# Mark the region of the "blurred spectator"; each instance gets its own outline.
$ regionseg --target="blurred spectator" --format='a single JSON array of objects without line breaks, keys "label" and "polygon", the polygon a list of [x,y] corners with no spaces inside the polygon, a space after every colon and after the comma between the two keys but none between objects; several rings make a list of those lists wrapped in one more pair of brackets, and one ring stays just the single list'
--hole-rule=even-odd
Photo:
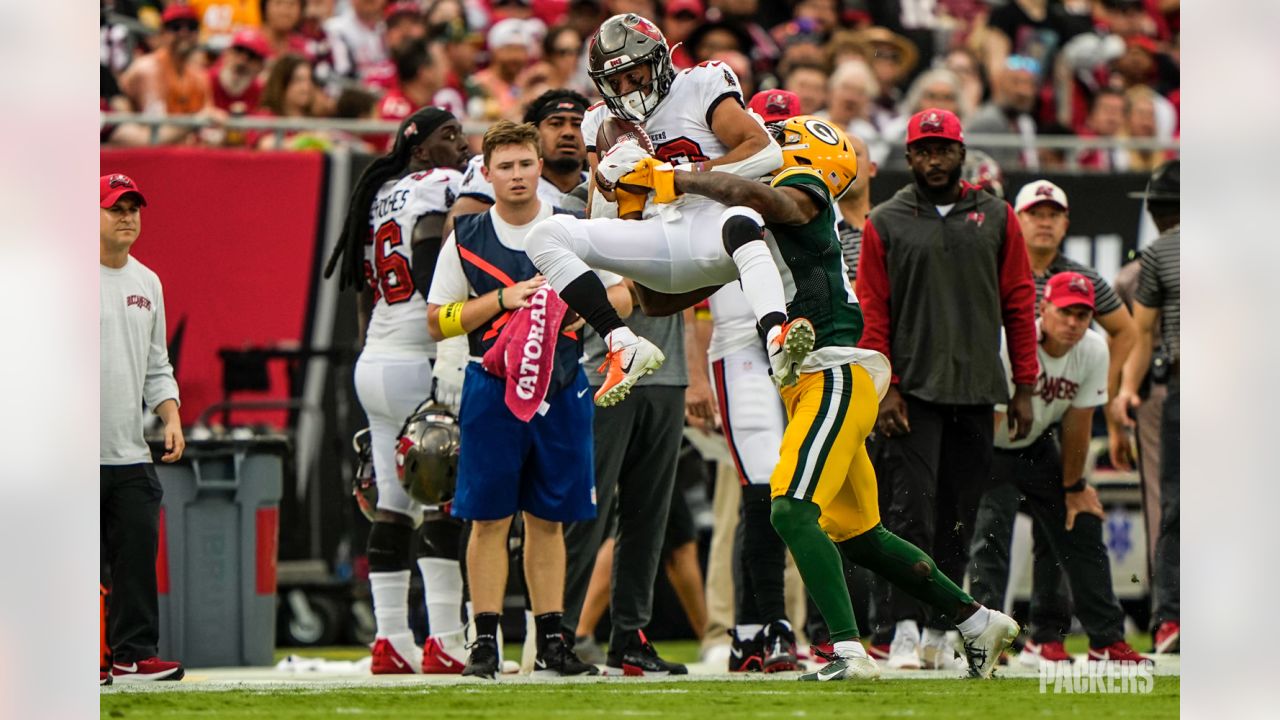
[{"label": "blurred spectator", "polygon": [[744,97],[749,97],[755,93],[756,86],[753,69],[749,59],[745,54],[737,51],[723,51],[713,55],[710,60],[724,62],[737,76],[742,93]]},{"label": "blurred spectator", "polygon": [[512,18],[525,20],[533,17],[532,0],[490,0],[491,16],[491,23],[495,24],[503,19]]},{"label": "blurred spectator", "polygon": [[271,49],[270,55],[281,55],[287,53],[307,54],[307,38],[298,32],[302,23],[304,0],[262,0],[262,31]]},{"label": "blurred spectator", "polygon": [[[1128,136],[1135,139],[1154,140],[1152,139],[1171,140],[1173,135],[1171,124],[1162,128],[1158,118],[1160,105],[1164,105],[1171,120],[1173,115],[1172,104],[1149,87],[1140,85],[1127,89],[1124,94],[1125,122]],[[1132,171],[1149,172],[1170,158],[1171,153],[1165,151],[1132,149],[1128,153],[1127,167]]]},{"label": "blurred spectator", "polygon": [[[688,48],[682,44],[705,18],[705,10],[702,0],[670,0],[666,3],[664,16],[661,25],[665,37],[672,48],[672,62],[677,70],[688,68],[695,64]],[[741,53],[749,50],[749,40],[746,46],[738,48]]]},{"label": "blurred spectator", "polygon": [[568,88],[585,94],[586,89],[594,93],[594,86],[587,88],[578,86],[577,82],[580,60],[583,56],[583,38],[572,25],[563,24],[550,28],[543,40],[543,60],[547,66],[547,84],[552,88]]},{"label": "blurred spectator", "polygon": [[193,114],[205,109],[210,103],[208,80],[203,67],[203,57],[198,51],[198,37],[199,23],[195,9],[186,5],[171,5],[164,10],[158,49],[134,61],[120,77],[121,88],[129,98],[134,108],[142,112],[160,114]]},{"label": "blurred spectator", "polygon": [[333,114],[333,118],[370,120],[378,118],[379,97],[374,93],[364,88],[351,86],[344,89],[336,99]]},{"label": "blurred spectator", "polygon": [[[262,25],[260,0],[190,0],[188,4],[194,11],[201,24],[200,40],[209,46],[220,51],[229,45],[235,32],[244,29],[257,29]],[[165,12],[178,3],[171,0]]]},{"label": "blurred spectator", "polygon": [[1107,31],[1123,38],[1141,35],[1156,36],[1156,22],[1154,17],[1147,13],[1142,0],[1099,0],[1096,7],[1097,13],[1096,18]]},{"label": "blurred spectator", "polygon": [[[433,31],[433,49],[443,57],[445,71],[444,80],[445,86],[453,91],[464,104],[467,98],[467,82],[475,71],[482,38],[479,34],[469,30],[465,20],[461,18],[456,18]],[[454,115],[460,119],[463,115]]]},{"label": "blurred spectator", "polygon": [[[744,50],[751,59],[758,79],[762,86],[764,76],[782,72],[781,68],[774,67],[780,61],[781,49],[760,21],[761,9],[759,0],[710,0],[707,15],[708,21],[722,21],[734,24],[750,36],[751,44]],[[783,4],[771,2],[767,4],[775,11]]]},{"label": "blurred spectator", "polygon": [[829,38],[832,32],[836,29],[838,20],[836,0],[799,0],[794,4],[793,15],[796,20],[801,22],[810,21],[817,27],[817,33],[824,38]]},{"label": "blurred spectator", "polygon": [[801,114],[810,115],[815,114],[826,106],[827,96],[827,80],[826,73],[823,68],[817,65],[805,64],[797,64],[791,68],[783,80],[783,89],[793,92],[800,98]]},{"label": "blurred spectator", "polygon": [[[899,116],[883,127],[884,140],[900,145],[905,145],[907,119],[916,113],[927,108],[941,109],[955,114],[962,119],[970,117],[974,108],[961,106],[961,85],[958,77],[948,69],[936,68],[920,74],[912,83],[899,107]],[[895,166],[902,164],[895,161]]]},{"label": "blurred spectator", "polygon": [[317,82],[328,88],[335,79],[333,52],[332,45],[323,24],[333,16],[335,0],[306,0],[304,4],[303,18],[298,28],[298,34],[303,40],[303,53],[313,61]]},{"label": "blurred spectator", "polygon": [[333,48],[334,68],[337,75],[360,80],[366,84],[385,88],[394,83],[394,72],[383,37],[384,33],[383,12],[386,0],[351,0],[346,12],[326,20],[324,26]]},{"label": "blurred spectator", "polygon": [[388,4],[384,12],[384,21],[386,28],[384,36],[386,47],[394,62],[394,56],[397,50],[409,42],[423,39],[427,33],[427,25],[418,3],[407,0],[398,0]]},{"label": "blurred spectator", "polygon": [[[722,21],[699,24],[684,41],[688,51],[689,64],[693,65],[707,60],[717,53],[729,51],[734,51],[746,54],[751,50],[751,39],[739,26]],[[669,44],[673,42],[668,38]]]},{"label": "blurred spectator", "polygon": [[960,107],[969,107],[971,112],[981,106],[987,92],[985,77],[982,66],[973,52],[965,48],[958,48],[947,53],[943,61],[943,66],[954,73],[960,81],[961,85]]},{"label": "blurred spectator", "polygon": [[461,0],[435,0],[428,5],[424,16],[430,32],[434,34],[438,32],[446,25],[459,18],[466,24],[467,16]]},{"label": "blurred spectator", "polygon": [[1059,2],[1055,0],[1011,0],[993,8],[987,20],[987,29],[983,37],[983,50],[985,63],[990,76],[994,77],[1013,54],[1028,57],[1036,61],[1042,74],[1037,80],[1041,82],[1045,81],[1057,53],[1067,41],[1076,35],[1090,30],[1092,23],[1088,2]]},{"label": "blurred spectator", "polygon": [[780,83],[788,76],[793,68],[799,65],[807,65],[819,68],[826,74],[829,68],[826,63],[826,52],[825,47],[817,36],[809,35],[796,35],[787,39],[782,48],[782,54],[775,68],[767,70]]},{"label": "blurred spectator", "polygon": [[910,76],[919,61],[918,49],[910,40],[883,27],[871,27],[857,33],[857,39],[865,48],[864,52],[880,87],[880,94],[875,100],[880,109],[873,112],[877,126],[881,126],[897,114],[896,107],[901,98],[901,86]]},{"label": "blurred spectator", "polygon": [[868,64],[861,56],[840,63],[831,75],[828,84],[829,92],[825,110],[817,113],[845,130],[847,134],[858,137],[871,148],[872,159],[877,163],[883,162],[889,149],[881,140],[880,131],[871,123],[871,112],[874,97],[878,96],[878,84]]},{"label": "blurred spectator", "polygon": [[228,49],[223,52],[217,65],[209,71],[209,82],[214,106],[233,115],[245,115],[257,110],[263,90],[262,74],[266,58],[272,53],[263,34],[256,30],[242,30],[235,34]]},{"label": "blurred spectator", "polygon": [[973,149],[968,149],[962,169],[962,179],[969,184],[987,191],[999,198],[1006,199],[1005,192],[1005,181],[1003,172],[998,163],[987,153],[981,150]]},{"label": "blurred spectator", "polygon": [[[430,105],[444,107],[452,112],[452,108],[446,106],[450,98],[440,97],[443,86],[442,68],[435,62],[427,42],[423,39],[408,40],[391,53],[397,70],[398,85],[386,93],[378,105],[378,118],[400,122],[422,107]],[[388,144],[385,150],[390,150],[390,143],[395,139],[393,135],[387,138]]]},{"label": "blurred spectator", "polygon": [[[319,93],[313,77],[313,66],[306,58],[295,54],[287,54],[277,59],[272,68],[265,83],[261,101],[261,114],[277,117],[303,118],[312,116],[315,97]],[[251,134],[250,144],[262,149],[281,149],[287,145],[293,146],[301,136],[318,140],[324,140],[324,133],[291,131],[284,134],[283,145],[275,133],[269,130]]]},{"label": "blurred spectator", "polygon": [[606,18],[602,0],[569,0],[565,22],[574,28],[582,38],[589,38]]},{"label": "blurred spectator", "polygon": [[835,68],[847,61],[853,59],[866,60],[865,48],[859,40],[856,30],[840,30],[833,33],[825,47],[827,54],[827,62],[830,67]]},{"label": "blurred spectator", "polygon": [[[1103,89],[1094,97],[1085,126],[1077,133],[1082,137],[1088,137],[1112,139],[1120,137],[1125,129],[1125,100],[1123,94],[1118,91],[1110,89]],[[1116,172],[1128,170],[1128,152],[1119,148],[1093,148],[1079,152],[1078,161],[1081,168],[1109,172]]]},{"label": "blurred spectator", "polygon": [[1030,58],[1015,55],[1009,57],[994,77],[991,100],[976,111],[967,126],[971,134],[983,134],[1020,135],[1023,141],[1022,149],[1011,147],[987,148],[991,155],[1001,166],[1033,170],[1039,168],[1039,159],[1035,145],[1037,125],[1031,113],[1035,105],[1040,71],[1039,64]]},{"label": "blurred spectator", "polygon": [[498,22],[490,29],[487,37],[490,56],[490,66],[476,73],[473,79],[478,93],[469,93],[468,115],[477,119],[494,120],[502,118],[518,120],[521,110],[516,81],[530,60],[530,31],[524,20],[507,19]]}]

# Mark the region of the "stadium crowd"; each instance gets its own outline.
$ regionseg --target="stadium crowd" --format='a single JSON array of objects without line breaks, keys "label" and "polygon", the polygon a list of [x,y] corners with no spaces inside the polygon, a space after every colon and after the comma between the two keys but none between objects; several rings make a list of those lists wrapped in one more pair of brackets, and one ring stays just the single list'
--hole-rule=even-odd
[{"label": "stadium crowd", "polygon": [[[1003,615],[1011,516],[1027,499],[1039,524],[1057,524],[1036,546],[1049,580],[1036,588],[1028,662],[1064,661],[1071,597],[1090,637],[1090,659],[1147,662],[1124,641],[1123,614],[1110,587],[1100,502],[1081,473],[1095,408],[1103,409],[1115,466],[1132,464],[1125,428],[1142,409],[1152,346],[1163,345],[1168,409],[1157,434],[1174,461],[1143,480],[1160,505],[1154,648],[1177,652],[1178,164],[1160,151],[1089,149],[1073,162],[1095,171],[1155,171],[1144,198],[1162,236],[1140,262],[1132,315],[1095,272],[1061,255],[1070,201],[1054,183],[1038,180],[1005,202],[960,179],[965,132],[1019,135],[1025,147],[993,149],[989,158],[1006,167],[1044,172],[1068,161],[1033,142],[1044,134],[1172,139],[1178,134],[1177,1],[1132,0],[927,3],[819,0],[762,3],[755,0],[527,0],[396,2],[381,0],[197,0],[167,4],[103,2],[101,105],[106,110],[209,117],[208,127],[163,126],[162,142],[310,150],[344,143],[380,155],[357,183],[340,243],[325,272],[372,295],[355,389],[373,427],[374,465],[379,479],[413,476],[408,455],[426,441],[398,436],[403,417],[429,431],[450,423],[412,405],[428,394],[459,412],[462,471],[451,514],[429,511],[422,535],[432,554],[421,557],[431,637],[418,647],[406,624],[409,539],[428,500],[383,489],[370,515],[370,577],[378,627],[372,671],[496,674],[501,666],[498,635],[512,518],[523,516],[531,667],[564,675],[595,673],[595,662],[624,674],[684,674],[647,640],[654,576],[665,569],[697,634],[730,650],[728,670],[798,670],[806,637],[833,668],[807,680],[877,673],[874,657],[894,668],[962,668],[986,677],[1019,627]],[[578,221],[589,153],[595,190],[617,191],[618,217],[626,217],[627,187],[704,196],[729,207],[729,168],[741,170],[746,198],[779,163],[755,174],[741,168],[777,146],[751,150],[751,134],[711,157],[666,159],[695,169],[683,174],[600,147],[589,104],[604,82],[646,84],[589,67],[588,37],[623,12],[654,19],[665,33],[676,70],[719,61],[700,81],[724,90],[678,121],[726,127],[720,100],[735,95],[772,126],[776,145],[796,147],[803,132],[847,142],[843,180],[796,181],[780,198],[809,197],[803,222],[742,213],[721,222],[713,250],[734,278],[695,311],[692,301],[672,309],[580,256],[628,226],[640,245],[664,222],[661,246],[681,217]],[[816,275],[831,283],[807,308],[815,318],[836,307],[857,319],[825,320],[846,343],[824,345],[819,369],[755,358],[758,387],[740,391],[774,416],[773,381],[790,386],[785,436],[730,436],[760,419],[733,415],[727,396],[753,379],[728,377],[760,330],[771,348],[795,328],[747,278],[749,248],[770,232],[828,243]],[[742,501],[718,504],[715,529],[729,554],[713,555],[711,572],[733,565],[733,583],[707,583],[708,597],[738,584],[729,619],[707,616],[724,598],[705,597],[687,514],[674,491],[682,413],[691,426],[724,431]],[[566,340],[553,331],[539,382],[552,411],[533,402],[513,417],[510,379],[526,369],[493,343],[543,343],[542,314],[519,312],[558,293]],[[316,130],[241,132],[220,122],[229,116],[382,119],[401,123],[389,137]],[[840,572],[845,559],[881,575],[863,650]],[[908,164],[916,181],[871,211],[868,190],[876,165]],[[813,599],[803,630],[782,595],[788,547]],[[148,144],[151,130],[127,122],[102,126],[104,144]],[[128,178],[103,176],[102,210],[109,214],[129,192],[145,203]],[[612,603],[614,627],[607,656],[592,658],[594,624]],[[466,452],[468,438],[502,437],[525,452]],[[592,409],[582,351],[603,364]],[[465,122],[487,124],[481,156],[471,157]],[[590,506],[567,504],[555,483],[589,488]],[[789,456],[798,486],[766,493]],[[805,495],[810,474],[814,486],[849,489],[857,498]],[[711,183],[703,172],[735,151],[742,156]],[[821,582],[811,559],[825,553],[837,582]],[[983,498],[984,483],[1003,469],[1008,488]],[[664,363],[666,374],[645,378],[632,361]],[[828,527],[831,508],[857,517],[837,532]],[[764,476],[752,478],[752,443],[765,452]],[[819,442],[790,434],[809,421]],[[680,264],[641,252],[640,265]],[[715,333],[745,335],[728,351]],[[365,256],[371,229],[378,240],[373,263]],[[943,246],[967,248],[937,263]],[[614,88],[610,111],[631,93]],[[861,304],[838,302],[854,286]],[[725,330],[730,309],[746,320]],[[878,390],[879,416],[864,415]],[[1086,329],[1096,318],[1108,337]],[[974,596],[959,588],[967,571]]]},{"label": "stadium crowd", "polygon": [[[830,118],[868,143],[872,160],[899,162],[890,144],[904,142],[906,118],[926,105],[955,111],[969,132],[1021,136],[1023,148],[1001,148],[992,155],[1005,169],[1049,170],[1066,162],[1063,151],[1036,149],[1035,137],[1060,136],[1169,140],[1179,137],[1179,0],[668,0],[101,0],[101,110],[206,117],[212,126],[199,130],[165,125],[159,142],[271,148],[278,142],[272,133],[228,131],[217,121],[238,116],[398,120],[424,104],[445,107],[464,121],[520,120],[526,103],[550,88],[571,88],[593,99],[598,94],[586,74],[586,41],[604,18],[629,11],[655,20],[671,44],[677,70],[707,60],[723,60],[735,70],[747,97],[757,90],[785,88],[800,95],[802,112]],[[1160,150],[1080,150],[1073,164],[1097,171],[1149,171],[1167,158]],[[292,131],[284,138],[289,148],[311,148],[343,143],[370,150],[384,150],[386,138],[329,131]],[[103,123],[102,143],[133,146],[154,141],[146,127]]]}]

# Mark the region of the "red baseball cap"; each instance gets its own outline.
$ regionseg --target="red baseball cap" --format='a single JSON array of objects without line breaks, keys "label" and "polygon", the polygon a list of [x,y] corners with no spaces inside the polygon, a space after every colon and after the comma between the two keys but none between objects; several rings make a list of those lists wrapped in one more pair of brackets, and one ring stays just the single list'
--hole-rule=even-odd
[{"label": "red baseball cap", "polygon": [[384,20],[389,21],[393,18],[402,15],[422,15],[422,8],[418,3],[405,0],[400,0],[386,4],[384,11]]},{"label": "red baseball cap", "polygon": [[123,195],[131,193],[136,194],[140,205],[145,206],[146,200],[137,184],[128,176],[118,173],[100,176],[100,208],[108,208],[114,205]]},{"label": "red baseball cap", "polygon": [[950,111],[934,108],[930,108],[921,111],[912,116],[909,122],[907,130],[907,144],[909,145],[919,140],[930,138],[938,138],[955,142],[964,143],[963,131],[960,121],[956,115]]},{"label": "red baseball cap", "polygon": [[705,16],[705,9],[702,0],[669,0],[666,5],[666,15],[672,16],[681,11],[685,11],[692,12],[700,18]]},{"label": "red baseball cap", "polygon": [[265,37],[260,31],[252,29],[244,29],[234,34],[230,47],[244,50],[254,54],[264,59],[272,56],[273,52]]},{"label": "red baseball cap", "polygon": [[1095,309],[1095,292],[1093,283],[1085,276],[1079,273],[1071,272],[1065,272],[1054,275],[1049,279],[1044,292],[1044,299],[1059,308],[1066,308],[1079,305],[1087,306],[1091,310]]},{"label": "red baseball cap", "polygon": [[187,20],[199,23],[199,17],[195,8],[184,3],[170,3],[164,10],[162,14],[162,24],[166,25],[172,22],[180,20]]},{"label": "red baseball cap", "polygon": [[751,98],[748,107],[762,117],[766,123],[782,121],[801,114],[800,100],[797,94],[787,90],[776,89],[774,90],[760,91]]}]

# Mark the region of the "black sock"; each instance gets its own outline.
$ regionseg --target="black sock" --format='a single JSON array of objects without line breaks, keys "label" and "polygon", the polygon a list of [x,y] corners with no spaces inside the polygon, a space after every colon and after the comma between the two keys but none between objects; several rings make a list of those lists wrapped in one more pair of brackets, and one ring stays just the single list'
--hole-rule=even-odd
[{"label": "black sock", "polygon": [[500,613],[477,613],[474,619],[476,634],[476,642],[493,642],[496,646],[497,640],[497,634],[501,617]]},{"label": "black sock", "polygon": [[625,325],[609,301],[606,290],[599,278],[594,272],[586,272],[569,283],[560,294],[561,298],[576,312],[604,339],[611,332]]},{"label": "black sock", "polygon": [[562,612],[549,612],[535,616],[536,645],[538,654],[542,654],[548,644],[556,639],[563,642],[562,627]]},{"label": "black sock", "polygon": [[745,563],[744,571],[749,574],[751,587],[754,593],[754,602],[758,615],[756,620],[738,620],[740,624],[755,622],[763,624],[786,618],[785,583],[786,546],[772,526],[770,518],[771,506],[771,488],[766,485],[747,485],[742,488],[741,519],[744,529],[742,552]]},{"label": "black sock", "polygon": [[759,333],[762,338],[767,340],[769,332],[773,327],[780,326],[786,321],[786,317],[783,313],[774,311],[767,314],[759,320],[757,328]]}]

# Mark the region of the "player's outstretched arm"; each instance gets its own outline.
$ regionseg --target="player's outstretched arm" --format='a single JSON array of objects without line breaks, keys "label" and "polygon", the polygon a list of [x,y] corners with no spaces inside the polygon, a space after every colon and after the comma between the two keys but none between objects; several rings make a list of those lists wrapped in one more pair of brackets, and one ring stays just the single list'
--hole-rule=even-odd
[{"label": "player's outstretched arm", "polygon": [[721,172],[675,172],[675,191],[704,196],[728,206],[745,206],[759,211],[767,223],[799,225],[809,222],[817,215],[818,209],[813,200],[806,192],[789,187],[775,188],[756,181]]},{"label": "player's outstretched arm", "polygon": [[725,101],[716,106],[711,119],[711,130],[729,151],[722,156],[702,163],[704,170],[713,168],[747,178],[754,179],[775,171],[782,166],[783,161],[781,149],[769,136],[763,126],[736,102]]}]

